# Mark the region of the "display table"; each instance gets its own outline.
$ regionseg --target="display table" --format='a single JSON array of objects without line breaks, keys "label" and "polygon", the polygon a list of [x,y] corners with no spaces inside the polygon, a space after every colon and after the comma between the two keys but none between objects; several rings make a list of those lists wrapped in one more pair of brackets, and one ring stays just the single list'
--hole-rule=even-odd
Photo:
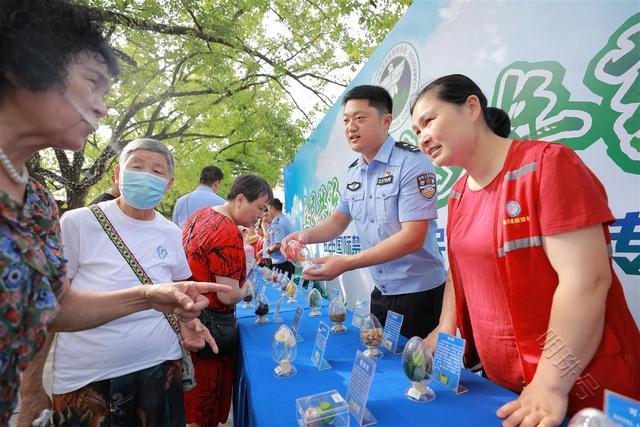
[{"label": "display table", "polygon": [[[293,304],[287,303],[289,297],[285,296],[281,305],[280,312],[281,314],[289,312],[295,311],[298,305],[306,309],[308,308],[307,296],[308,290],[305,288],[301,294],[297,296],[297,303]],[[265,285],[265,294],[268,298],[270,310],[269,318],[272,319],[272,315],[275,310],[278,300],[282,292],[279,288],[275,288],[270,284]],[[244,302],[240,301],[236,306],[236,318],[238,319],[248,317],[255,317],[255,308],[252,306],[248,308],[243,308]],[[323,305],[328,305],[328,301],[323,300]],[[260,280],[264,283],[264,278]]]},{"label": "display table", "polygon": [[[300,397],[335,389],[345,397],[357,349],[364,350],[359,338],[359,330],[351,325],[352,312],[347,319],[348,332],[340,335],[331,334],[324,357],[331,365],[331,369],[320,372],[312,364],[310,358],[318,324],[321,320],[330,325],[326,306],[322,311],[323,316],[310,318],[306,309],[300,330],[304,342],[298,344],[298,358],[292,363],[298,370],[297,376],[286,378],[277,378],[273,371],[276,364],[271,357],[272,338],[280,324],[274,323],[270,312],[268,325],[254,324],[255,316],[238,319],[240,342],[236,386],[234,390],[234,425],[263,427],[280,426],[292,427],[297,426],[295,400]],[[434,381],[430,385],[436,393],[436,399],[430,403],[418,403],[408,400],[404,395],[404,390],[409,384],[401,369],[401,355],[394,355],[383,349],[384,357],[377,360],[377,371],[369,396],[368,408],[378,420],[378,426],[428,426],[432,427],[497,426],[501,424],[495,413],[500,406],[516,398],[516,394],[470,372],[463,372],[461,384],[468,388],[467,393],[457,396]],[[291,327],[294,311],[281,311],[284,323]]]}]

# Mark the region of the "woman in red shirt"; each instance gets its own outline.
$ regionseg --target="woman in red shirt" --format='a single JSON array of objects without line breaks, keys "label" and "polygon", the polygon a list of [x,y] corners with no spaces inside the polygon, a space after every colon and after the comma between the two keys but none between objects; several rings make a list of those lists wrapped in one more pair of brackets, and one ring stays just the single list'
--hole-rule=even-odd
[{"label": "woman in red shirt", "polygon": [[[272,191],[267,182],[256,175],[245,175],[237,178],[232,185],[224,205],[200,209],[193,214],[183,229],[183,241],[188,262],[195,280],[214,277],[216,282],[232,286],[233,292],[225,294],[205,294],[210,302],[209,307],[221,313],[234,312],[236,303],[244,296],[243,286],[246,278],[246,259],[243,240],[238,225],[251,227],[263,216],[268,202],[272,199]],[[191,426],[215,426],[226,421],[230,410],[232,384],[234,379],[235,359],[234,355],[208,357],[192,353],[197,385],[193,390],[184,393],[186,420]]]},{"label": "woman in red shirt", "polygon": [[479,360],[490,379],[520,394],[519,398],[498,409],[497,415],[504,419],[503,426],[547,426],[560,424],[565,416],[585,407],[602,407],[603,389],[609,389],[637,399],[640,395],[640,334],[627,305],[607,249],[610,239],[607,225],[615,220],[608,207],[604,187],[571,149],[563,145],[538,141],[520,141],[508,139],[510,128],[509,118],[503,111],[488,107],[486,97],[469,77],[457,74],[442,77],[429,84],[419,93],[411,110],[414,131],[418,134],[420,149],[438,166],[461,166],[468,172],[454,185],[450,195],[447,231],[450,269],[439,326],[425,339],[432,345],[440,330],[454,335],[457,326],[467,341],[466,364],[470,367]]}]

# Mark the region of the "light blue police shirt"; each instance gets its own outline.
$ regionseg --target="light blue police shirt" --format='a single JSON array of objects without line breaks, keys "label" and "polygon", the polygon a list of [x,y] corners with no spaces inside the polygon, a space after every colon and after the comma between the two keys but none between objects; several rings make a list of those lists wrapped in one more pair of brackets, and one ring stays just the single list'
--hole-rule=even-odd
[{"label": "light blue police shirt", "polygon": [[209,186],[203,185],[199,185],[194,191],[186,194],[178,198],[172,216],[172,221],[181,228],[183,228],[186,222],[195,211],[203,207],[216,206],[221,205],[225,203],[225,199],[215,193]]},{"label": "light blue police shirt", "polygon": [[[287,217],[282,212],[276,216],[268,227],[269,237],[269,247],[282,242],[286,236],[292,232],[292,227]],[[270,254],[273,264],[280,264],[285,262],[286,258],[282,255],[281,251],[276,251]]]},{"label": "light blue police shirt", "polygon": [[362,156],[349,166],[345,180],[341,185],[341,197],[336,210],[352,217],[364,249],[370,248],[401,230],[401,222],[421,220],[429,220],[428,232],[423,247],[417,251],[386,263],[368,267],[376,286],[384,296],[419,292],[435,288],[444,283],[446,276],[445,266],[436,242],[437,224],[437,201],[435,168],[425,155],[411,144],[396,142],[390,135],[369,165]]}]

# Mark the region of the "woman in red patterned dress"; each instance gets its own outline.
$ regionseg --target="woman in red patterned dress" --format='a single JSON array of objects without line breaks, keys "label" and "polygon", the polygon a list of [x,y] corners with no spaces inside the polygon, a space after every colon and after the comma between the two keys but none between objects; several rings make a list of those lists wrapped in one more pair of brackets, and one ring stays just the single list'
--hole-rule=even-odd
[{"label": "woman in red patterned dress", "polygon": [[[272,199],[272,192],[267,182],[255,175],[244,175],[237,178],[232,185],[225,204],[220,206],[203,208],[192,215],[183,229],[183,243],[194,281],[214,279],[217,283],[226,284],[233,288],[232,293],[220,294],[205,294],[210,302],[209,307],[221,313],[235,312],[235,305],[244,295],[243,287],[246,276],[246,264],[243,239],[238,226],[252,227],[263,216],[268,202]],[[190,426],[215,426],[226,421],[230,409],[232,385],[234,379],[235,355],[207,357],[192,353],[196,376],[197,386],[191,392],[185,392],[185,402],[186,420]]]}]

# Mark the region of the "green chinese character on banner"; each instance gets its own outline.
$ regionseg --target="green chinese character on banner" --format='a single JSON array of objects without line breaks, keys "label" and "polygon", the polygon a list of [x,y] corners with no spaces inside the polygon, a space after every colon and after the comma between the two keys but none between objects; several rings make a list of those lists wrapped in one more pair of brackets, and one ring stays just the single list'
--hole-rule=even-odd
[{"label": "green chinese character on banner", "polygon": [[555,61],[532,62],[515,62],[504,69],[497,78],[492,104],[506,111],[511,118],[514,137],[525,139],[540,139],[563,143],[575,150],[584,150],[601,138],[607,146],[607,155],[626,173],[640,174],[640,78],[638,72],[640,65],[640,12],[631,17],[611,35],[607,43],[594,57],[587,68],[583,81],[590,90],[602,99],[599,103],[570,100],[571,94],[564,85],[565,68]]},{"label": "green chinese character on banner", "polygon": [[598,133],[594,125],[594,119],[598,113],[598,104],[571,100],[571,94],[563,83],[566,70],[562,65],[554,61],[532,62],[517,61],[502,70],[497,79],[492,104],[508,113],[512,124],[512,136],[521,139],[539,139],[563,143],[576,150],[585,149],[598,139]]},{"label": "green chinese character on banner", "polygon": [[607,153],[618,166],[627,173],[640,174],[640,94],[640,12],[629,18],[619,29],[612,34],[607,43],[596,55],[589,64],[583,81],[588,88],[602,98],[596,124],[599,134],[607,146]]},{"label": "green chinese character on banner", "polygon": [[317,191],[312,191],[309,195],[303,198],[303,226],[307,228],[315,226],[330,216],[337,206],[340,199],[339,184],[337,177],[333,177],[330,181],[325,184],[321,185]]}]

